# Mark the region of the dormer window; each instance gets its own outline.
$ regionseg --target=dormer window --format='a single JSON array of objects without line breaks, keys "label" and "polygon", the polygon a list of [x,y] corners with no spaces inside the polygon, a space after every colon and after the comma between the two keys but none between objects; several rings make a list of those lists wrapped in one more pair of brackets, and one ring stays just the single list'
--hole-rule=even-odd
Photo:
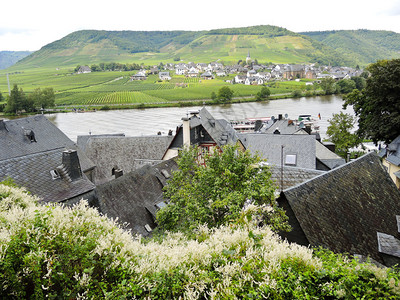
[{"label": "dormer window", "polygon": [[33,130],[24,130],[24,134],[32,144],[32,142],[37,142]]},{"label": "dormer window", "polygon": [[53,169],[55,170],[50,170],[50,174],[51,174],[53,180],[58,179],[61,177],[58,171],[59,170]]}]

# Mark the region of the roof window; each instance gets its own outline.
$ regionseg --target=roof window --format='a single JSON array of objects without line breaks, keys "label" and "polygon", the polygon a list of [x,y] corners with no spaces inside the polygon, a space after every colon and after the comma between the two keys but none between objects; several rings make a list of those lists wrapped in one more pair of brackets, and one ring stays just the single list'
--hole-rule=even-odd
[{"label": "roof window", "polygon": [[50,170],[50,174],[51,174],[53,180],[58,179],[61,177],[58,171],[59,170],[53,169],[55,170]]},{"label": "roof window", "polygon": [[297,155],[295,154],[287,154],[285,157],[285,165],[289,165],[296,166],[297,162]]},{"label": "roof window", "polygon": [[31,143],[33,142],[37,142],[33,130],[24,130],[24,135],[28,138]]}]

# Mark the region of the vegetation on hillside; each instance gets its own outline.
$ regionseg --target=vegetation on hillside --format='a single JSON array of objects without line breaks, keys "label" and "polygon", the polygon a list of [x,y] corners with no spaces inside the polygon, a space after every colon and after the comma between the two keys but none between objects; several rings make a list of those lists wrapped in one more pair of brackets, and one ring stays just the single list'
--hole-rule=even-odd
[{"label": "vegetation on hillside", "polygon": [[338,31],[303,32],[301,34],[308,36],[336,50],[341,56],[346,58],[346,61],[352,61],[357,64],[364,66],[370,63],[375,63],[377,60],[386,59],[398,58],[400,49],[400,34],[394,32],[388,31],[356,30],[340,30]]},{"label": "vegetation on hillside", "polygon": [[5,69],[11,66],[20,60],[29,55],[33,52],[30,51],[0,51],[0,70],[3,69]]},{"label": "vegetation on hillside", "polygon": [[280,27],[266,25],[241,28],[230,28],[206,31],[107,31],[85,30],[74,32],[59,40],[49,44],[20,62],[17,67],[22,68],[35,67],[39,65],[46,66],[69,66],[78,64],[96,64],[103,62],[117,61],[123,63],[134,60],[146,61],[150,63],[171,62],[177,57],[185,61],[206,62],[218,60],[229,62],[235,62],[246,57],[248,51],[261,62],[289,63],[316,62],[334,65],[343,65],[348,62],[332,49],[313,39],[303,36]]}]

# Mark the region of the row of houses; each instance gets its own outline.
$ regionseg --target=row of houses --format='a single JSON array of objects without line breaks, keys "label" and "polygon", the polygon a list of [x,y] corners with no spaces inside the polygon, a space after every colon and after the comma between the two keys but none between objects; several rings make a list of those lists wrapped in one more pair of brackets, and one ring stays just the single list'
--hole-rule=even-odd
[{"label": "row of houses", "polygon": [[147,80],[147,74],[159,74],[159,80],[170,80],[172,76],[171,73],[178,75],[182,75],[191,78],[213,79],[217,77],[224,77],[228,75],[236,75],[231,82],[236,84],[255,85],[261,85],[271,80],[292,80],[305,78],[317,80],[329,77],[336,80],[347,79],[355,76],[359,76],[363,71],[345,67],[316,67],[313,65],[294,65],[288,64],[266,65],[253,65],[247,66],[235,65],[225,66],[220,63],[201,64],[189,63],[180,63],[175,65],[171,64],[164,65],[164,71],[160,71],[157,66],[153,66],[149,71],[142,70],[131,76],[131,80]]},{"label": "row of houses", "polygon": [[[400,261],[399,227],[400,223],[400,192],[382,162],[381,157],[399,168],[400,160],[399,138],[378,155],[372,152],[348,163],[327,148],[320,140],[317,134],[310,134],[286,118],[279,118],[258,132],[238,133],[227,120],[214,118],[205,108],[183,117],[174,134],[165,136],[158,135],[152,136],[127,137],[123,134],[79,136],[75,144],[44,116],[37,116],[0,122],[0,181],[11,177],[16,184],[25,187],[44,202],[55,202],[70,205],[84,198],[100,212],[129,225],[133,232],[145,236],[150,235],[155,226],[155,212],[169,202],[164,198],[162,190],[177,168],[175,157],[184,145],[197,145],[204,151],[212,151],[216,148],[221,149],[228,144],[239,144],[241,150],[246,149],[265,158],[278,187],[277,202],[285,209],[294,230],[281,236],[291,241],[308,246],[322,246],[337,252],[345,252],[372,258],[377,264],[392,265]],[[396,178],[398,170],[393,169]]]}]

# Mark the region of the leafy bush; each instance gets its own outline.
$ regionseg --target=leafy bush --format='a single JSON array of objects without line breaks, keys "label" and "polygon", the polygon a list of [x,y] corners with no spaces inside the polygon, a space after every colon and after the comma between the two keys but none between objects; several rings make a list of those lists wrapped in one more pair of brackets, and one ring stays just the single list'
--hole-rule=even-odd
[{"label": "leafy bush", "polygon": [[394,299],[400,297],[399,276],[390,269],[379,269],[369,264],[360,264],[335,255],[329,252],[316,252],[316,256],[311,249],[282,241],[267,226],[256,226],[260,220],[256,217],[261,207],[249,206],[237,223],[213,229],[201,225],[195,232],[195,239],[190,240],[180,233],[168,234],[160,241],[149,240],[145,243],[138,237],[134,237],[114,221],[100,215],[84,201],[71,208],[54,205],[40,205],[34,197],[28,195],[21,189],[0,185],[0,299],[42,299],[46,298],[71,299],[171,299],[175,298],[196,299],[236,299],[241,298],[310,299],[333,298]]}]

